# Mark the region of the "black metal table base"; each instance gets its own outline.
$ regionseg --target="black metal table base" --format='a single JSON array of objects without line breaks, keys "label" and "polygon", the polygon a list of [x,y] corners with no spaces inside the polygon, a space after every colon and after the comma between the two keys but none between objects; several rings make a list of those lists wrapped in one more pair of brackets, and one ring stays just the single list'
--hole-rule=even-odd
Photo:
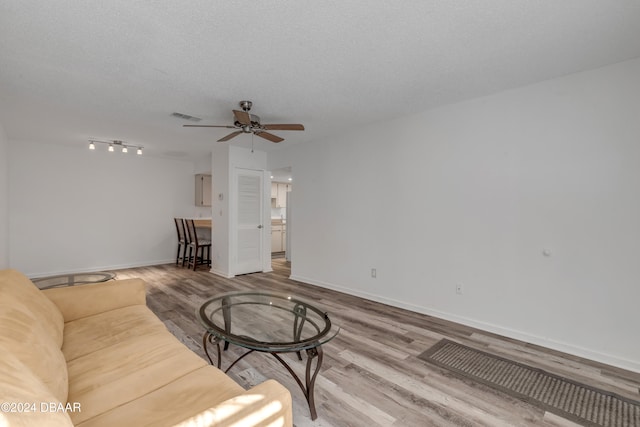
[{"label": "black metal table base", "polygon": [[[269,353],[284,366],[299,386],[303,393],[307,401],[309,408],[312,421],[317,418],[314,397],[314,389],[316,378],[321,367],[323,359],[323,351],[320,344],[315,347],[306,349],[307,359],[305,374],[305,382],[303,383],[299,377],[285,360],[281,358],[278,352],[274,352],[258,351]],[[206,331],[203,337],[203,348],[212,366],[214,364],[208,350],[208,343],[215,344],[217,349],[217,367],[221,370],[221,351],[220,344],[223,340]],[[258,350],[251,349],[246,352],[236,359],[224,372],[226,373],[241,360],[246,356]],[[229,343],[224,341],[224,350],[228,349]],[[300,351],[296,351],[299,359],[302,360]],[[315,367],[312,368],[314,359],[316,360]]]}]

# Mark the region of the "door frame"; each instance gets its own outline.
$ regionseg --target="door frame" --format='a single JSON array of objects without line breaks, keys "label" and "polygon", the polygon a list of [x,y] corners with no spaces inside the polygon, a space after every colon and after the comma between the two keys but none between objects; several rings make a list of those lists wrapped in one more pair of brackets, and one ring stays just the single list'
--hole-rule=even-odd
[{"label": "door frame", "polygon": [[[262,190],[262,199],[261,208],[262,212],[261,245],[260,255],[261,272],[266,272],[271,271],[270,240],[271,225],[270,218],[270,181],[268,171],[261,169],[255,169],[238,167],[234,167],[230,177],[230,190],[229,210],[229,226],[230,231],[229,236],[230,264],[230,276],[233,277],[238,274],[246,274],[238,272],[238,205],[239,201],[238,186],[238,176],[244,171],[258,172],[261,176]],[[267,243],[267,236],[269,238]]]}]

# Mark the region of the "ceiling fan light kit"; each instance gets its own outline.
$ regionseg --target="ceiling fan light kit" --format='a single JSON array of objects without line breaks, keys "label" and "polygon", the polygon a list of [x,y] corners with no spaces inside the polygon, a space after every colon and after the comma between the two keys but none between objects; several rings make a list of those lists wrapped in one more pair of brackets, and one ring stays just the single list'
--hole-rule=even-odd
[{"label": "ceiling fan light kit", "polygon": [[285,139],[266,131],[269,130],[283,130],[288,131],[290,130],[303,131],[305,127],[301,124],[261,124],[260,117],[249,112],[252,106],[252,101],[239,101],[239,105],[242,110],[232,110],[234,115],[234,122],[233,126],[225,125],[183,125],[183,127],[213,127],[235,129],[235,131],[219,139],[218,142],[225,142],[243,133],[255,135],[275,143],[283,141]]}]

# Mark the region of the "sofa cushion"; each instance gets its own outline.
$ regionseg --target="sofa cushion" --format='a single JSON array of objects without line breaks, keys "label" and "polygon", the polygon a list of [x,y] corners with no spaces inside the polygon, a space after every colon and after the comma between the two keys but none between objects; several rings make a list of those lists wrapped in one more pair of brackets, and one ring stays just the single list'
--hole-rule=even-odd
[{"label": "sofa cushion", "polygon": [[18,359],[37,377],[46,385],[51,393],[61,402],[66,402],[68,389],[67,365],[63,354],[58,344],[50,334],[51,329],[48,324],[43,324],[41,319],[30,309],[23,302],[20,294],[17,296],[12,293],[6,293],[4,287],[0,299],[0,344]]},{"label": "sofa cushion", "polygon": [[[61,402],[55,398],[41,380],[34,375],[29,368],[13,355],[11,349],[0,344],[0,379],[0,395],[2,403],[13,405],[0,411],[0,426],[22,427],[33,426],[68,427],[74,426],[67,412],[58,410],[52,411],[52,404],[54,409],[58,409]],[[24,410],[26,402],[28,410]],[[18,407],[18,403],[23,405]]]},{"label": "sofa cushion", "polygon": [[[131,425],[142,426],[173,426],[194,417],[221,402],[245,392],[241,387],[221,371],[213,366],[204,366],[176,379],[171,382],[121,406],[112,409],[77,425],[77,427],[101,427]],[[199,422],[192,425],[204,425]]]},{"label": "sofa cushion", "polygon": [[138,336],[133,336],[101,350],[78,357],[68,362],[69,380],[69,401],[81,402],[83,412],[70,414],[74,423],[80,423],[154,391],[189,373],[207,365],[206,362],[181,343],[166,329]]},{"label": "sofa cushion", "polygon": [[62,350],[67,362],[77,358],[103,349],[133,337],[143,336],[156,331],[166,331],[165,326],[156,315],[144,305],[134,305],[113,310],[65,323],[64,332],[64,338]]},{"label": "sofa cushion", "polygon": [[23,274],[15,270],[0,270],[0,297],[10,294],[14,296],[25,308],[31,312],[37,321],[46,330],[47,334],[51,336],[56,345],[61,349],[63,337],[63,319],[62,315],[54,303],[53,303]]},{"label": "sofa cushion", "polygon": [[140,279],[124,279],[65,287],[46,289],[42,291],[43,295],[53,302],[61,313],[66,322],[127,306],[136,305],[146,305],[145,282]]}]

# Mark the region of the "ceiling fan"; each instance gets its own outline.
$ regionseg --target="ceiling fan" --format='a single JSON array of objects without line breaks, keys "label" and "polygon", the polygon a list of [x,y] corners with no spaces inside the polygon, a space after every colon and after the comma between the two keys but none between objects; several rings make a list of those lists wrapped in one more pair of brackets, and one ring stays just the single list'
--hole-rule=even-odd
[{"label": "ceiling fan", "polygon": [[274,130],[296,130],[303,131],[305,127],[301,124],[261,124],[259,116],[249,113],[252,106],[252,101],[240,101],[239,104],[243,111],[233,110],[234,118],[234,125],[182,125],[185,127],[213,127],[234,129],[238,129],[218,140],[218,142],[225,142],[243,133],[251,133],[275,143],[283,141],[284,139],[265,131]]}]

